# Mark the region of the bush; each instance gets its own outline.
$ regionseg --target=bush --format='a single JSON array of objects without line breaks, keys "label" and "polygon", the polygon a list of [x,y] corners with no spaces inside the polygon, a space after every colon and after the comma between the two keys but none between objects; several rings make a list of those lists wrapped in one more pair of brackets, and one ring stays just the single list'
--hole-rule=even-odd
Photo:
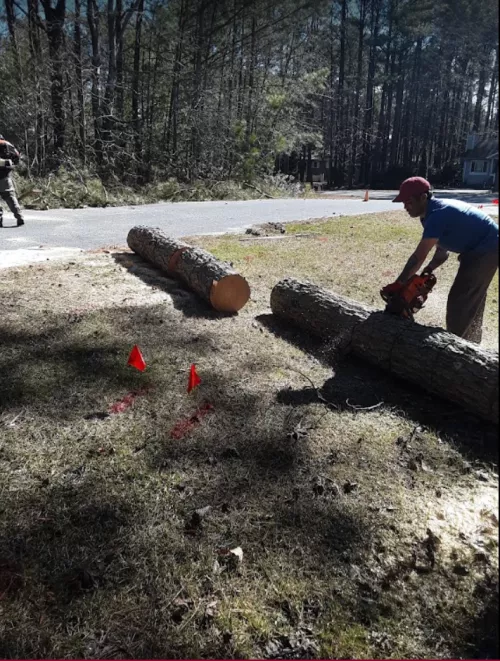
[{"label": "bush", "polygon": [[428,178],[433,187],[440,188],[445,187],[459,187],[462,183],[462,170],[459,163],[446,164],[442,169],[429,169]]},{"label": "bush", "polygon": [[110,181],[105,184],[97,177],[87,172],[71,171],[61,167],[57,174],[52,174],[45,178],[25,178],[16,173],[15,183],[21,205],[28,209],[77,208],[134,205],[167,201],[246,200],[260,198],[264,196],[279,197],[293,197],[301,194],[301,185],[285,175],[264,176],[251,182],[241,182],[230,180],[199,180],[188,183],[180,182],[174,177],[142,186],[127,186],[117,181]]}]

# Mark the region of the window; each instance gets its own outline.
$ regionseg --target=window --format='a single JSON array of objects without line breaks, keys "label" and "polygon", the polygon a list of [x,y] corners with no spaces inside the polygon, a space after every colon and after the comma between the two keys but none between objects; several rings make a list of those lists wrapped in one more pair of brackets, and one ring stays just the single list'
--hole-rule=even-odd
[{"label": "window", "polygon": [[484,160],[473,160],[471,163],[471,173],[476,173],[478,174],[483,173],[487,173],[488,171],[488,162]]}]

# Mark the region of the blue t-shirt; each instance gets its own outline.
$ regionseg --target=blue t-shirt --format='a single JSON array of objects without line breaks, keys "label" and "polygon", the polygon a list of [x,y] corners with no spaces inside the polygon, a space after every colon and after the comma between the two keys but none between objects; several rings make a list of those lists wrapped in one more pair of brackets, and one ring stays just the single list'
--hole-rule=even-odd
[{"label": "blue t-shirt", "polygon": [[491,217],[476,207],[457,200],[445,200],[432,198],[428,200],[426,216],[421,220],[424,230],[422,239],[430,238],[438,239],[438,245],[445,250],[457,253],[464,253],[468,252],[485,253],[498,250],[499,229],[498,224],[493,221]]}]

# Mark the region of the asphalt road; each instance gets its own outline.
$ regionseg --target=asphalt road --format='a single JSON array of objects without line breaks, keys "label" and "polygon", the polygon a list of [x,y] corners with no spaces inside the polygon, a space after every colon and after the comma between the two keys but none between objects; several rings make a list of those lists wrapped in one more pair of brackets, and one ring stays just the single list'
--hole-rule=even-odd
[{"label": "asphalt road", "polygon": [[159,227],[173,237],[241,231],[254,224],[272,221],[282,222],[336,215],[367,213],[376,211],[395,210],[396,206],[389,201],[376,200],[365,203],[358,199],[351,200],[325,199],[282,199],[270,200],[162,203],[132,207],[92,208],[73,210],[25,211],[26,225],[20,228],[14,227],[15,221],[10,214],[4,213],[4,227],[0,232],[0,250],[5,250],[38,246],[62,246],[89,249],[112,245],[125,245],[128,231],[135,225],[145,225]]},{"label": "asphalt road", "polygon": [[[373,191],[368,202],[362,202],[363,191],[327,192],[319,199],[283,199],[269,200],[163,203],[131,207],[90,208],[75,210],[60,209],[45,211],[25,211],[26,224],[19,228],[15,227],[15,221],[10,213],[4,212],[4,228],[0,230],[0,254],[6,251],[58,247],[89,250],[102,247],[125,245],[128,230],[135,225],[145,225],[159,227],[173,237],[241,231],[252,225],[267,222],[285,222],[330,216],[353,215],[402,209],[402,205],[392,203],[393,191]],[[455,196],[479,204],[487,204],[494,196],[468,191],[454,191]]]}]

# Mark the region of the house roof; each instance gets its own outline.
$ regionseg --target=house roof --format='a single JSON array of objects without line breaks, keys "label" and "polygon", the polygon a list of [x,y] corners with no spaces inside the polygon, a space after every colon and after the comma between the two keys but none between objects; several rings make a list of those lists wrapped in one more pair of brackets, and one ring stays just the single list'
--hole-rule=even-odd
[{"label": "house roof", "polygon": [[498,147],[498,143],[495,139],[489,138],[483,138],[477,143],[473,149],[465,151],[463,158],[466,159],[487,159]]},{"label": "house roof", "polygon": [[498,151],[495,152],[486,157],[487,160],[497,157],[498,159]]}]

